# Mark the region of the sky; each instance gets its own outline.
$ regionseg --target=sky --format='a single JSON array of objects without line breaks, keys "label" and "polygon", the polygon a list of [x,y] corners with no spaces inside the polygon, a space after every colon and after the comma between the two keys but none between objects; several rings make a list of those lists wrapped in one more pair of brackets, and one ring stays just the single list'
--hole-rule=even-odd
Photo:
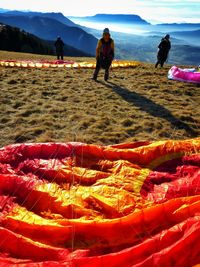
[{"label": "sky", "polygon": [[99,1],[91,0],[0,0],[0,8],[6,9],[17,10],[26,10],[46,12],[62,12],[66,16],[87,16],[94,15],[98,13],[115,14],[135,14],[140,16],[144,19],[152,23],[163,22],[181,22],[200,23],[200,0],[131,0],[97,0]]}]

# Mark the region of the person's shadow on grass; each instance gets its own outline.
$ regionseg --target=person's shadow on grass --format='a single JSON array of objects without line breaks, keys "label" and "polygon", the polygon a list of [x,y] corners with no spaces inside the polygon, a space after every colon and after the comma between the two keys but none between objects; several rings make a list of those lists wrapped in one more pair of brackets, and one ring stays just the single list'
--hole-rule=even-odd
[{"label": "person's shadow on grass", "polygon": [[197,135],[196,131],[194,130],[188,125],[184,122],[174,116],[173,115],[170,111],[161,105],[156,103],[144,96],[135,92],[132,92],[127,89],[128,88],[122,87],[110,81],[106,82],[104,82],[98,81],[102,84],[111,89],[125,100],[133,105],[138,107],[142,110],[151,115],[155,117],[158,117],[166,120],[171,123],[172,126],[176,129],[183,129],[192,137],[196,137]]}]

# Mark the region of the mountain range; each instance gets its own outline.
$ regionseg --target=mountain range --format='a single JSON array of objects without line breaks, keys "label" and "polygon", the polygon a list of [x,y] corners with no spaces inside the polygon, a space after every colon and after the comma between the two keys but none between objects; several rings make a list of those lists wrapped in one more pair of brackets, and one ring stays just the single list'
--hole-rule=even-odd
[{"label": "mountain range", "polygon": [[102,23],[120,23],[125,24],[129,23],[143,25],[150,25],[150,23],[143,19],[139,16],[138,15],[120,14],[97,14],[93,16],[79,17],[69,17],[70,19],[80,21],[84,21]]},{"label": "mountain range", "polygon": [[[12,51],[19,52],[23,52],[39,54],[50,55],[55,55],[55,52],[54,41],[51,41],[43,40],[32,34],[25,32],[25,31],[18,28],[7,25],[0,23],[0,50]],[[64,47],[64,55],[67,56],[86,57],[90,56],[90,55],[81,51],[70,46],[65,44]]]},{"label": "mountain range", "polygon": [[190,43],[196,46],[200,46],[200,28],[199,26],[199,30],[189,31],[181,31],[171,32],[170,34],[173,36],[182,40],[188,41]]},{"label": "mountain range", "polygon": [[0,50],[12,51],[19,52],[23,52],[41,54],[54,54],[53,48],[46,42],[31,34],[21,30],[15,27],[13,27],[6,25],[0,23],[0,41],[1,39],[0,46]]},{"label": "mountain range", "polygon": [[18,16],[35,17],[42,17],[54,19],[68,26],[75,27],[77,27],[77,25],[69,19],[63,15],[63,14],[59,12],[60,13],[51,12],[53,13],[46,12],[48,13],[36,12],[31,12],[13,11],[7,11],[6,13],[5,11],[3,15],[7,17],[8,16]]},{"label": "mountain range", "polygon": [[[146,62],[155,62],[157,53],[158,45],[162,37],[169,33],[171,37],[172,48],[171,49],[168,63],[173,64],[177,64],[198,65],[200,61],[200,23],[169,23],[153,25],[137,16],[127,15],[112,15],[100,14],[95,16],[82,18],[74,17],[68,17],[77,24],[88,25],[87,21],[92,22],[92,27],[102,25],[102,29],[105,24],[103,21],[107,20],[111,30],[115,26],[121,27],[123,23],[124,32],[117,32],[110,30],[116,44],[116,54],[118,58],[127,59],[134,59]],[[96,29],[86,28],[82,26],[86,31],[100,38],[102,32]],[[126,32],[127,27],[131,34]]]},{"label": "mountain range", "polygon": [[0,8],[0,13],[4,13],[10,11],[7,9]]},{"label": "mountain range", "polygon": [[[102,37],[102,30],[105,24],[110,28],[112,36],[115,40],[116,52],[116,58],[124,59],[137,60],[147,62],[155,62],[157,47],[162,37],[168,32],[171,36],[172,48],[170,52],[169,64],[186,64],[195,65],[200,63],[200,24],[184,23],[177,23],[152,25],[147,21],[136,15],[125,15],[119,14],[115,15],[109,14],[98,14],[94,16],[86,17],[70,17],[66,18],[62,13],[20,12],[22,11],[16,11],[2,12],[0,9],[0,22],[19,28],[38,37],[47,41],[52,46],[55,39],[60,35],[65,44],[76,49],[81,53],[93,56],[95,55],[95,50],[98,38]],[[128,26],[133,31],[138,29],[144,33],[138,34],[113,31],[113,25],[118,25],[125,29]],[[83,26],[89,21],[94,26],[98,24],[102,25],[101,30]]]},{"label": "mountain range", "polygon": [[[65,44],[72,46],[77,49],[91,56],[95,54],[95,50],[97,42],[97,39],[93,35],[89,34],[85,31],[79,27],[75,26],[73,22],[69,23],[68,18],[64,19],[61,14],[51,13],[53,14],[47,13],[43,14],[40,16],[35,16],[35,13],[31,15],[31,12],[21,14],[23,12],[13,12],[9,12],[0,14],[0,22],[15,27],[17,27],[37,36],[40,38],[47,40],[55,40],[60,35]],[[62,20],[64,22],[59,22]],[[68,26],[69,24],[72,26]],[[54,18],[57,17],[57,19]]]}]

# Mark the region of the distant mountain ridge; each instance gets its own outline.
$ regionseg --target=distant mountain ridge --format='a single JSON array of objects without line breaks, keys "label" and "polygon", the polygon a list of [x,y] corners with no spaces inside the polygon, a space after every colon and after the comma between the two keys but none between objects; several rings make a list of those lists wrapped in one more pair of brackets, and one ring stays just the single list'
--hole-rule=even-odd
[{"label": "distant mountain ridge", "polygon": [[[17,52],[24,52],[38,54],[51,55],[55,55],[55,52],[54,41],[47,41],[43,40],[32,34],[26,32],[18,28],[7,25],[0,23],[0,50],[12,51]],[[78,57],[85,56],[90,56],[90,55],[67,45],[64,45],[64,55],[67,56],[74,56]]]},{"label": "distant mountain ridge", "polygon": [[0,23],[0,41],[1,39],[0,46],[0,50],[2,50],[20,52],[34,53],[41,54],[48,54],[52,55],[54,54],[53,47],[52,47],[46,42],[33,35],[21,30],[18,28],[7,25]]},{"label": "distant mountain ridge", "polygon": [[200,28],[199,30],[191,31],[184,31],[170,32],[170,35],[177,38],[184,40],[189,40],[190,43],[196,46],[199,46],[200,48]]},{"label": "distant mountain ridge", "polygon": [[4,13],[10,11],[7,9],[0,8],[0,13]]},{"label": "distant mountain ridge", "polygon": [[5,14],[0,14],[0,22],[5,23],[14,27],[17,27],[35,35],[42,39],[49,40],[56,40],[57,36],[61,36],[64,42],[69,45],[90,55],[94,55],[97,42],[97,39],[93,35],[89,34],[80,28],[78,27],[70,27],[66,25],[55,19],[49,18],[45,16],[30,16],[20,15],[16,16],[9,14],[3,13]]},{"label": "distant mountain ridge", "polygon": [[4,15],[7,16],[21,16],[36,17],[34,16],[40,17],[44,17],[54,19],[68,26],[75,27],[77,27],[77,25],[70,20],[61,13],[59,11],[58,13],[52,12],[43,13],[41,12],[35,12],[29,11],[31,12],[14,11],[7,11],[9,12],[4,12]]},{"label": "distant mountain ridge", "polygon": [[170,23],[166,24],[167,23],[163,24],[159,24],[153,25],[154,30],[161,31],[166,30],[171,32],[178,31],[182,32],[187,31],[192,31],[199,30],[200,28],[200,23]]},{"label": "distant mountain ridge", "polygon": [[[132,60],[137,60],[145,62],[155,62],[158,45],[162,37],[168,33],[171,35],[172,47],[169,58],[170,64],[182,64],[195,65],[200,62],[200,24],[196,23],[169,23],[153,25],[144,20],[139,16],[135,15],[109,14],[98,14],[94,16],[84,17],[79,18],[84,22],[89,19],[93,28],[89,28],[75,24],[80,21],[81,20],[74,20],[75,23],[68,19],[61,13],[50,13],[32,12],[10,11],[8,12],[0,13],[0,21],[13,26],[18,27],[37,36],[42,39],[51,40],[51,47],[58,34],[66,44],[90,56],[94,56],[97,42],[97,38],[102,37],[102,30],[105,25],[109,26],[111,33],[116,45],[116,58]],[[136,33],[117,32],[112,29],[114,23],[118,24],[122,29],[127,26],[131,29],[136,30]],[[95,23],[103,25],[101,29],[95,29]],[[79,17],[67,17],[70,18],[77,18]],[[137,32],[137,30],[142,30]]]},{"label": "distant mountain ridge", "polygon": [[161,26],[165,27],[170,25],[171,26],[177,27],[178,26],[184,26],[182,27],[187,26],[191,26],[191,27],[195,26],[196,27],[200,27],[200,23],[160,23],[155,25],[160,26]]},{"label": "distant mountain ridge", "polygon": [[97,14],[93,16],[79,17],[68,17],[71,18],[76,18],[81,20],[85,20],[93,22],[102,22],[107,23],[105,22],[122,23],[132,23],[137,24],[150,25],[150,23],[143,19],[139,16],[138,15],[124,14]]}]

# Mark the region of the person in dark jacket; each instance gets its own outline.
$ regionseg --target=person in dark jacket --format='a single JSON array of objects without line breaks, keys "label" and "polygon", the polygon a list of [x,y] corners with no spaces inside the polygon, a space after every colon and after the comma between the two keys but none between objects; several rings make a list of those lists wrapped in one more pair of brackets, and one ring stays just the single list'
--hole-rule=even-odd
[{"label": "person in dark jacket", "polygon": [[96,67],[93,76],[93,80],[95,80],[96,82],[98,74],[101,68],[105,69],[104,80],[107,81],[109,77],[109,69],[111,65],[114,58],[114,40],[110,37],[110,33],[108,28],[105,28],[103,32],[103,36],[102,37],[98,42],[96,50]]},{"label": "person in dark jacket", "polygon": [[57,59],[59,60],[61,57],[61,60],[63,60],[64,50],[64,43],[61,38],[62,37],[58,37],[55,43],[54,43],[56,50]]},{"label": "person in dark jacket", "polygon": [[163,66],[166,61],[168,57],[169,51],[171,48],[171,44],[170,39],[169,41],[170,35],[168,34],[163,38],[162,39],[158,47],[159,51],[158,49],[157,57],[157,61],[155,65],[155,69],[160,64],[162,68]]}]

